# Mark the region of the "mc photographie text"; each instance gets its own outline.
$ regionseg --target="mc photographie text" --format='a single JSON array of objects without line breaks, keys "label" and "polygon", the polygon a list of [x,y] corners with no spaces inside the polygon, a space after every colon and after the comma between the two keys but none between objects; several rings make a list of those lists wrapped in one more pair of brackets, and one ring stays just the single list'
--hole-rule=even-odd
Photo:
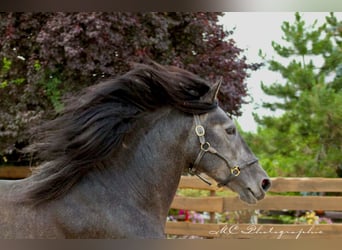
[{"label": "mc photographie text", "polygon": [[253,224],[246,226],[241,226],[237,224],[230,225],[226,224],[220,230],[216,231],[209,231],[210,236],[211,235],[228,235],[226,236],[239,234],[242,235],[274,235],[276,239],[281,239],[284,237],[282,236],[290,235],[295,239],[299,239],[301,236],[311,234],[318,234],[316,235],[322,234],[324,233],[320,230],[315,230],[315,226],[313,225],[310,227],[305,229],[301,228],[297,230],[289,231],[291,230],[284,230],[276,229],[273,227],[266,227],[262,225],[253,225]]}]

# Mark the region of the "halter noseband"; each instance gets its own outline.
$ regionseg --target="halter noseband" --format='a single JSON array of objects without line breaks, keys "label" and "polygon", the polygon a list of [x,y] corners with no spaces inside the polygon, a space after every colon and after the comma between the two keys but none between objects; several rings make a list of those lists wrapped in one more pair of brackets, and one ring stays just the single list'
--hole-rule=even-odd
[{"label": "halter noseband", "polygon": [[221,183],[218,185],[222,186],[225,185],[229,182],[235,177],[239,176],[242,169],[251,165],[259,161],[258,160],[257,158],[256,158],[244,163],[240,164],[233,164],[225,157],[221,154],[214,148],[210,145],[210,143],[205,140],[205,131],[204,127],[200,124],[200,120],[199,115],[194,115],[195,125],[195,132],[198,138],[199,138],[200,146],[200,151],[193,165],[189,168],[189,172],[191,175],[195,175],[205,182],[209,185],[211,185],[211,183],[199,174],[195,172],[197,172],[197,168],[200,162],[204,155],[208,152],[217,156],[223,160],[226,164],[230,171],[230,175],[225,183]]}]

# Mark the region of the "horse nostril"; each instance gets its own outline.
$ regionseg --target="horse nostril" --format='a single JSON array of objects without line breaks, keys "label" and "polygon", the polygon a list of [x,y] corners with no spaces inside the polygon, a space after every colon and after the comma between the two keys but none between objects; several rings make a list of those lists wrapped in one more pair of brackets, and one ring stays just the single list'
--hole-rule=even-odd
[{"label": "horse nostril", "polygon": [[269,190],[269,189],[271,186],[271,181],[268,179],[263,179],[261,185],[263,190],[265,191]]}]

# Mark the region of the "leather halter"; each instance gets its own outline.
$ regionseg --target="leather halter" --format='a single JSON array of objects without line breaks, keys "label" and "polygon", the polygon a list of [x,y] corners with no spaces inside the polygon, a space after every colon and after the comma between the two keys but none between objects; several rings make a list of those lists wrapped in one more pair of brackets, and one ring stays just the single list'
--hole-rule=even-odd
[{"label": "leather halter", "polygon": [[208,180],[201,176],[197,172],[197,168],[200,162],[203,157],[207,152],[215,155],[222,159],[226,164],[230,172],[230,175],[225,183],[219,183],[220,186],[226,185],[229,182],[234,178],[239,176],[242,169],[246,167],[250,166],[259,161],[257,160],[259,159],[255,158],[246,162],[241,163],[243,164],[232,164],[226,157],[219,153],[216,149],[211,146],[209,142],[205,140],[205,131],[204,127],[200,124],[200,120],[199,115],[194,115],[195,125],[195,132],[198,138],[199,138],[200,146],[200,150],[194,163],[189,169],[189,173],[192,175],[195,175],[205,182],[209,185],[211,185],[211,184]]}]

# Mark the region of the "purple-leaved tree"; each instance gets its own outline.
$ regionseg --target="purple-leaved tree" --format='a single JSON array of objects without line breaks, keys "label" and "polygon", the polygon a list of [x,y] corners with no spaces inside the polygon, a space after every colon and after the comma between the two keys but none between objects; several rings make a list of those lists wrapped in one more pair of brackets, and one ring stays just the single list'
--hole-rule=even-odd
[{"label": "purple-leaved tree", "polygon": [[179,13],[173,12],[151,13],[133,13],[118,12],[114,13],[0,13],[0,97],[1,101],[0,112],[0,163],[7,160],[22,163],[17,150],[28,144],[27,128],[34,123],[50,117],[63,108],[61,98],[103,79],[126,72],[132,62],[140,62],[147,57],[161,64],[172,64],[189,70],[213,82],[222,76],[223,84],[219,98],[224,109],[234,115],[240,115],[240,108],[247,94],[245,81],[248,76],[248,70],[256,70],[260,65],[246,63],[246,59],[241,54],[242,50],[238,48],[230,37],[231,32],[224,31],[218,20],[222,13]]}]

